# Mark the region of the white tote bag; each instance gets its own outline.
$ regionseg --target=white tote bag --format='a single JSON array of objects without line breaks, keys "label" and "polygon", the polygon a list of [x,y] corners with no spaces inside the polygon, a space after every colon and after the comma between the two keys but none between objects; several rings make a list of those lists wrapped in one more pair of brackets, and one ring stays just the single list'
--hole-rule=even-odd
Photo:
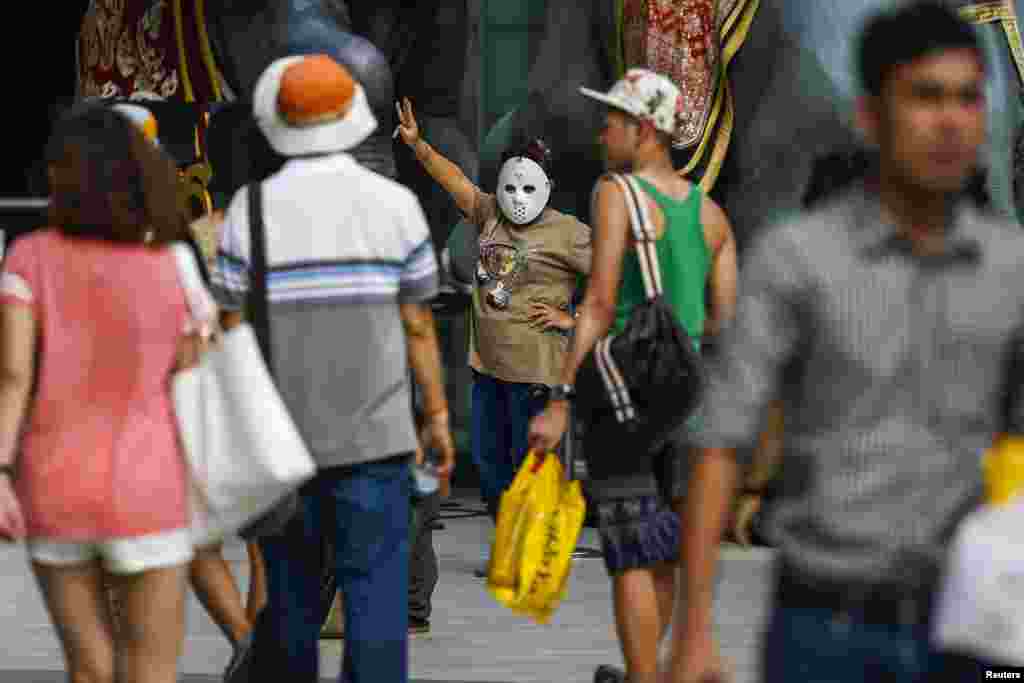
[{"label": "white tote bag", "polygon": [[935,645],[943,649],[961,651],[982,659],[1010,666],[1024,666],[1024,497],[1003,505],[985,505],[968,516],[960,525],[951,547],[945,574],[936,605],[932,638]]},{"label": "white tote bag", "polygon": [[[201,356],[197,365],[176,373],[171,388],[183,449],[194,482],[192,503],[194,542],[199,547],[216,543],[245,527],[315,475],[316,465],[272,381],[251,327],[245,323],[223,333]],[[203,321],[207,301],[211,301],[189,246],[177,243],[173,247],[181,279],[194,320]]]}]

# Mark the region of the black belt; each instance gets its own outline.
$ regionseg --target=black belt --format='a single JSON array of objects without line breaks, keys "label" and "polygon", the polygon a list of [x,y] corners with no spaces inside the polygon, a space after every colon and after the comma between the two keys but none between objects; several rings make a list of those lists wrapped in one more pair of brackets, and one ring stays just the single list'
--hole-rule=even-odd
[{"label": "black belt", "polygon": [[921,586],[910,586],[894,583],[853,583],[810,577],[780,563],[776,576],[776,603],[783,608],[824,609],[835,612],[837,617],[868,623],[882,625],[923,626],[929,624],[935,591],[933,585]]}]

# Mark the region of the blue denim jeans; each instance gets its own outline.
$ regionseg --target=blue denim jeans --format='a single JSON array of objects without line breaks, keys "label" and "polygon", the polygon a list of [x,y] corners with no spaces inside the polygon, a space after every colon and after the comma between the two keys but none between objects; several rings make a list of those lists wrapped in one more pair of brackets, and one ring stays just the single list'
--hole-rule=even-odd
[{"label": "blue denim jeans", "polygon": [[282,536],[262,539],[260,543],[266,566],[268,601],[257,622],[251,669],[253,681],[312,683],[319,681],[319,633],[327,608],[321,599],[321,534],[332,534],[337,581],[343,597],[345,641],[341,683],[407,682],[408,678],[408,599],[410,503],[411,481],[409,473],[410,453],[380,461],[323,470],[302,489],[302,510]]},{"label": "blue denim jeans", "polygon": [[831,610],[788,607],[776,604],[773,608],[763,646],[763,682],[768,683],[901,683],[924,683],[941,670],[942,657],[931,647],[926,626],[906,627],[865,623],[856,619],[841,622],[837,613]]},{"label": "blue denim jeans", "polygon": [[473,372],[471,444],[472,458],[479,472],[482,497],[492,515],[495,514],[501,495],[510,485],[527,452],[529,421],[545,408],[548,393],[538,390],[538,385],[507,382],[479,373]]}]

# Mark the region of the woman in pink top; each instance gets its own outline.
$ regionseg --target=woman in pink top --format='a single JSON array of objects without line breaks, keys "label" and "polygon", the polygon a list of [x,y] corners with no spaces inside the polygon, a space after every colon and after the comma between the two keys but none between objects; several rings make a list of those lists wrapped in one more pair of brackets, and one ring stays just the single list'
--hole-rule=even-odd
[{"label": "woman in pink top", "polygon": [[[91,106],[74,111],[59,122],[45,151],[51,188],[51,227],[17,239],[7,256],[0,281],[0,535],[10,540],[24,538],[47,607],[61,640],[71,681],[174,683],[184,636],[184,601],[187,567],[193,555],[186,496],[187,474],[179,446],[170,391],[171,375],[183,360],[190,322],[172,251],[167,246],[179,232],[175,167],[121,115],[104,107]],[[114,641],[102,586],[111,574],[120,594],[122,631]]]}]

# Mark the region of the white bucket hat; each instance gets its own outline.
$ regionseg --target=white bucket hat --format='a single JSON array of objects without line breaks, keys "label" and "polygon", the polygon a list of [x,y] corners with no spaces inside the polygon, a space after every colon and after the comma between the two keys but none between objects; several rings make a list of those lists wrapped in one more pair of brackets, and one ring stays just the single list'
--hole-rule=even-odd
[{"label": "white bucket hat", "polygon": [[[302,55],[282,58],[271,63],[256,82],[253,98],[253,113],[259,127],[275,150],[285,156],[294,156],[345,151],[356,147],[375,131],[378,124],[370,108],[363,87],[352,78],[347,69],[326,55]],[[288,86],[289,91],[297,89],[311,98],[303,114],[308,120],[297,124],[290,121],[281,112],[282,80],[292,67],[304,69],[306,73],[295,74],[298,84]],[[339,106],[341,111],[317,111],[324,106]],[[322,86],[320,92],[312,92],[318,85]],[[289,98],[297,93],[289,92]]]},{"label": "white bucket hat", "polygon": [[580,87],[580,92],[584,95],[632,115],[639,119],[650,121],[658,130],[671,135],[675,134],[685,110],[685,102],[679,89],[669,78],[657,73],[643,68],[631,68],[606,94],[584,87]]}]

